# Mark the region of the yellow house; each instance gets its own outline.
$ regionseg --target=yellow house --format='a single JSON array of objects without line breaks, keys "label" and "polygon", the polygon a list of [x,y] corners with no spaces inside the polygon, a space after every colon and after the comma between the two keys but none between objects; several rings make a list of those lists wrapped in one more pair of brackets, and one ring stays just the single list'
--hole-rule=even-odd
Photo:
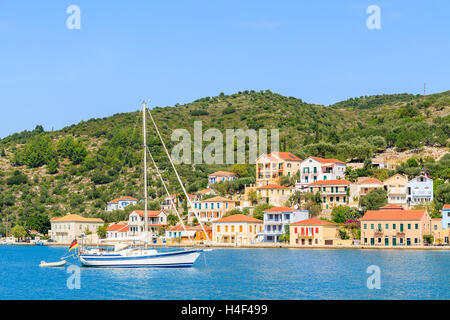
[{"label": "yellow house", "polygon": [[236,214],[217,220],[212,223],[213,229],[213,242],[216,244],[224,244],[247,245],[254,244],[258,235],[258,232],[261,232],[263,228],[263,221],[258,219],[241,214]]},{"label": "yellow house", "polygon": [[285,205],[291,195],[295,192],[295,188],[271,184],[272,185],[261,186],[256,188],[256,192],[260,203],[268,204],[280,207]]},{"label": "yellow house", "polygon": [[302,160],[293,154],[289,152],[273,152],[270,154],[263,154],[259,156],[256,160],[256,187],[263,186],[273,184],[280,184],[280,176],[291,176],[296,174],[300,169],[300,165]]},{"label": "yellow house", "polygon": [[442,218],[434,218],[432,219],[431,220],[431,230],[433,238],[433,244],[450,244],[449,240],[450,238],[450,229],[442,229]]},{"label": "yellow house", "polygon": [[340,241],[338,234],[338,226],[333,223],[315,218],[308,219],[290,224],[290,245],[297,246],[331,245],[336,244]]},{"label": "yellow house", "polygon": [[194,208],[189,208],[188,213],[188,222],[193,223],[195,218],[203,223],[211,222],[219,219],[229,211],[235,209],[236,205],[236,201],[219,196],[217,196],[204,200],[197,201],[197,200],[192,202]]},{"label": "yellow house", "polygon": [[385,190],[387,191],[388,201],[389,204],[397,204],[406,207],[407,203],[407,191],[408,179],[406,175],[396,174],[391,177],[387,179],[383,182]]}]

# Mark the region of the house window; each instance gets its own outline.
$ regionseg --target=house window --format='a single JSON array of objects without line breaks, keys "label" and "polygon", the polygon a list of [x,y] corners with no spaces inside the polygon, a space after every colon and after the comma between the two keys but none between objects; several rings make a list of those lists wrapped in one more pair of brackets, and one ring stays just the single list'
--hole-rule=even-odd
[{"label": "house window", "polygon": [[298,228],[294,228],[294,233],[297,234],[298,232]]},{"label": "house window", "polygon": [[412,229],[411,228],[411,224],[408,224],[408,230]]},{"label": "house window", "polygon": [[234,232],[234,226],[231,226],[231,232]]},{"label": "house window", "polygon": [[316,227],[316,231],[314,232],[318,233],[319,231],[318,227]]},{"label": "house window", "polygon": [[364,229],[367,229],[367,224],[364,224]]},{"label": "house window", "polygon": [[415,224],[415,229],[418,230],[418,224]]},{"label": "house window", "polygon": [[374,224],[371,224],[371,228],[373,231],[374,228]]},{"label": "house window", "polygon": [[241,224],[239,227],[239,232],[241,232],[242,234],[243,229]]}]

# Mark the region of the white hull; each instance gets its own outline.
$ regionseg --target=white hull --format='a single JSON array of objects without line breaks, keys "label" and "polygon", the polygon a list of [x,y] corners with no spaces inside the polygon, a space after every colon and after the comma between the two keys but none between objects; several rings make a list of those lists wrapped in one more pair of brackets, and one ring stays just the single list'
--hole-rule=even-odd
[{"label": "white hull", "polygon": [[168,252],[138,255],[113,254],[97,255],[80,255],[80,260],[83,266],[90,267],[117,267],[126,268],[149,267],[191,267],[196,260],[201,255],[202,250],[190,250],[188,251],[184,251]]},{"label": "white hull", "polygon": [[66,260],[61,260],[63,261],[55,262],[49,262],[41,261],[40,267],[61,267],[65,265],[66,264]]}]

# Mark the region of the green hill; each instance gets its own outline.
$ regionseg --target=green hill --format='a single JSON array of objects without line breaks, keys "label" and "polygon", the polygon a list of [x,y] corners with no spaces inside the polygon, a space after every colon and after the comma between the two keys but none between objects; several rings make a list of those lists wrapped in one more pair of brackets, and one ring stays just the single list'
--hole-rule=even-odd
[{"label": "green hill", "polygon": [[[366,159],[387,148],[394,147],[400,150],[416,149],[424,146],[449,147],[450,129],[450,91],[427,96],[403,94],[353,98],[328,106],[310,104],[293,97],[286,97],[266,90],[261,92],[249,91],[203,98],[188,104],[169,107],[154,107],[152,113],[170,150],[174,144],[170,139],[173,130],[177,128],[187,129],[193,134],[194,121],[203,121],[203,131],[214,127],[225,133],[225,129],[241,128],[246,129],[280,129],[280,151],[290,151],[302,158],[311,155],[336,158],[346,161],[353,159]],[[142,198],[142,188],[141,113],[137,111],[86,121],[52,132],[46,132],[38,125],[35,130],[16,133],[0,140],[0,219],[4,222],[8,213],[10,226],[16,223],[24,222],[37,215],[56,216],[69,212],[92,216],[107,217],[104,210],[108,201],[123,194]],[[207,174],[217,170],[230,169],[225,165],[179,165],[180,173],[190,192],[205,188]],[[148,122],[148,144],[170,187],[170,192],[178,192],[179,188],[157,137]],[[156,175],[151,171],[149,195],[154,201],[151,205],[156,208],[164,194]],[[238,189],[254,179],[254,166],[249,166]],[[0,235],[3,227],[0,223]]]}]

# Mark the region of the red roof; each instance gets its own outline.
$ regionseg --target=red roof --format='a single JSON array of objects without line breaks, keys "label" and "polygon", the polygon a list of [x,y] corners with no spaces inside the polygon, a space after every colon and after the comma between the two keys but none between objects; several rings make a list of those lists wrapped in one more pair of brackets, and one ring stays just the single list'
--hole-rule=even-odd
[{"label": "red roof", "polygon": [[[164,214],[164,211],[160,210],[147,210],[147,213],[148,217],[155,217],[159,215],[162,211]],[[145,210],[135,210],[131,213],[135,212],[140,216],[144,217],[145,215]]]},{"label": "red roof", "polygon": [[381,184],[383,183],[379,180],[374,178],[369,178],[359,182],[361,184]]},{"label": "red roof", "polygon": [[323,163],[336,163],[345,164],[345,163],[337,159],[326,159],[318,157],[312,156],[310,157],[317,161]]},{"label": "red roof", "polygon": [[263,221],[258,219],[241,214],[236,214],[234,215],[228,216],[218,220],[214,221],[213,222],[213,223],[230,222],[248,222],[259,223],[263,223]]},{"label": "red roof", "polygon": [[309,186],[314,185],[349,185],[353,183],[344,179],[340,179],[342,180],[326,180],[314,182],[309,184]]},{"label": "red roof", "polygon": [[[195,225],[197,226],[185,226],[187,231],[203,231],[202,227],[199,225]],[[179,230],[184,230],[183,226],[181,225],[178,225],[171,227],[167,229],[168,231]],[[205,225],[203,225],[204,229],[207,231],[211,231],[212,229],[213,228]]]},{"label": "red roof", "polygon": [[265,212],[292,212],[293,210],[292,208],[288,207],[274,207],[264,211]]},{"label": "red roof", "polygon": [[36,234],[39,232],[35,230],[29,230],[29,233],[32,234]]},{"label": "red roof", "polygon": [[257,190],[272,189],[291,189],[288,187],[272,184],[269,185],[261,186],[256,188]]},{"label": "red roof", "polygon": [[360,219],[363,220],[421,220],[427,210],[379,210],[377,211],[367,211],[365,215]]},{"label": "red roof", "polygon": [[299,158],[293,154],[289,152],[274,152],[270,154],[269,153],[269,157],[273,154],[285,160],[292,161],[301,161],[303,160]]},{"label": "red roof", "polygon": [[129,226],[128,225],[123,228],[117,231],[120,232],[128,232],[129,230]]},{"label": "red roof", "polygon": [[450,204],[444,204],[443,209],[449,210],[450,208]]},{"label": "red roof", "polygon": [[108,204],[118,203],[118,201],[138,201],[137,199],[129,196],[123,196],[125,197],[117,198],[108,202]]},{"label": "red roof", "polygon": [[315,218],[312,218],[308,219],[292,223],[292,225],[334,225],[336,224],[327,221]]},{"label": "red roof", "polygon": [[202,194],[207,193],[213,191],[213,189],[209,188],[208,189],[204,189],[196,192],[196,194]]},{"label": "red roof", "polygon": [[222,171],[219,171],[212,173],[209,175],[207,176],[236,176],[236,174],[231,172]]},{"label": "red roof", "polygon": [[127,227],[127,225],[123,224],[114,224],[110,226],[107,229],[107,231],[118,231],[124,228],[125,227]]},{"label": "red roof", "polygon": [[380,210],[403,210],[403,207],[399,206],[401,205],[393,204],[389,204],[387,205],[386,205],[380,208]]}]

